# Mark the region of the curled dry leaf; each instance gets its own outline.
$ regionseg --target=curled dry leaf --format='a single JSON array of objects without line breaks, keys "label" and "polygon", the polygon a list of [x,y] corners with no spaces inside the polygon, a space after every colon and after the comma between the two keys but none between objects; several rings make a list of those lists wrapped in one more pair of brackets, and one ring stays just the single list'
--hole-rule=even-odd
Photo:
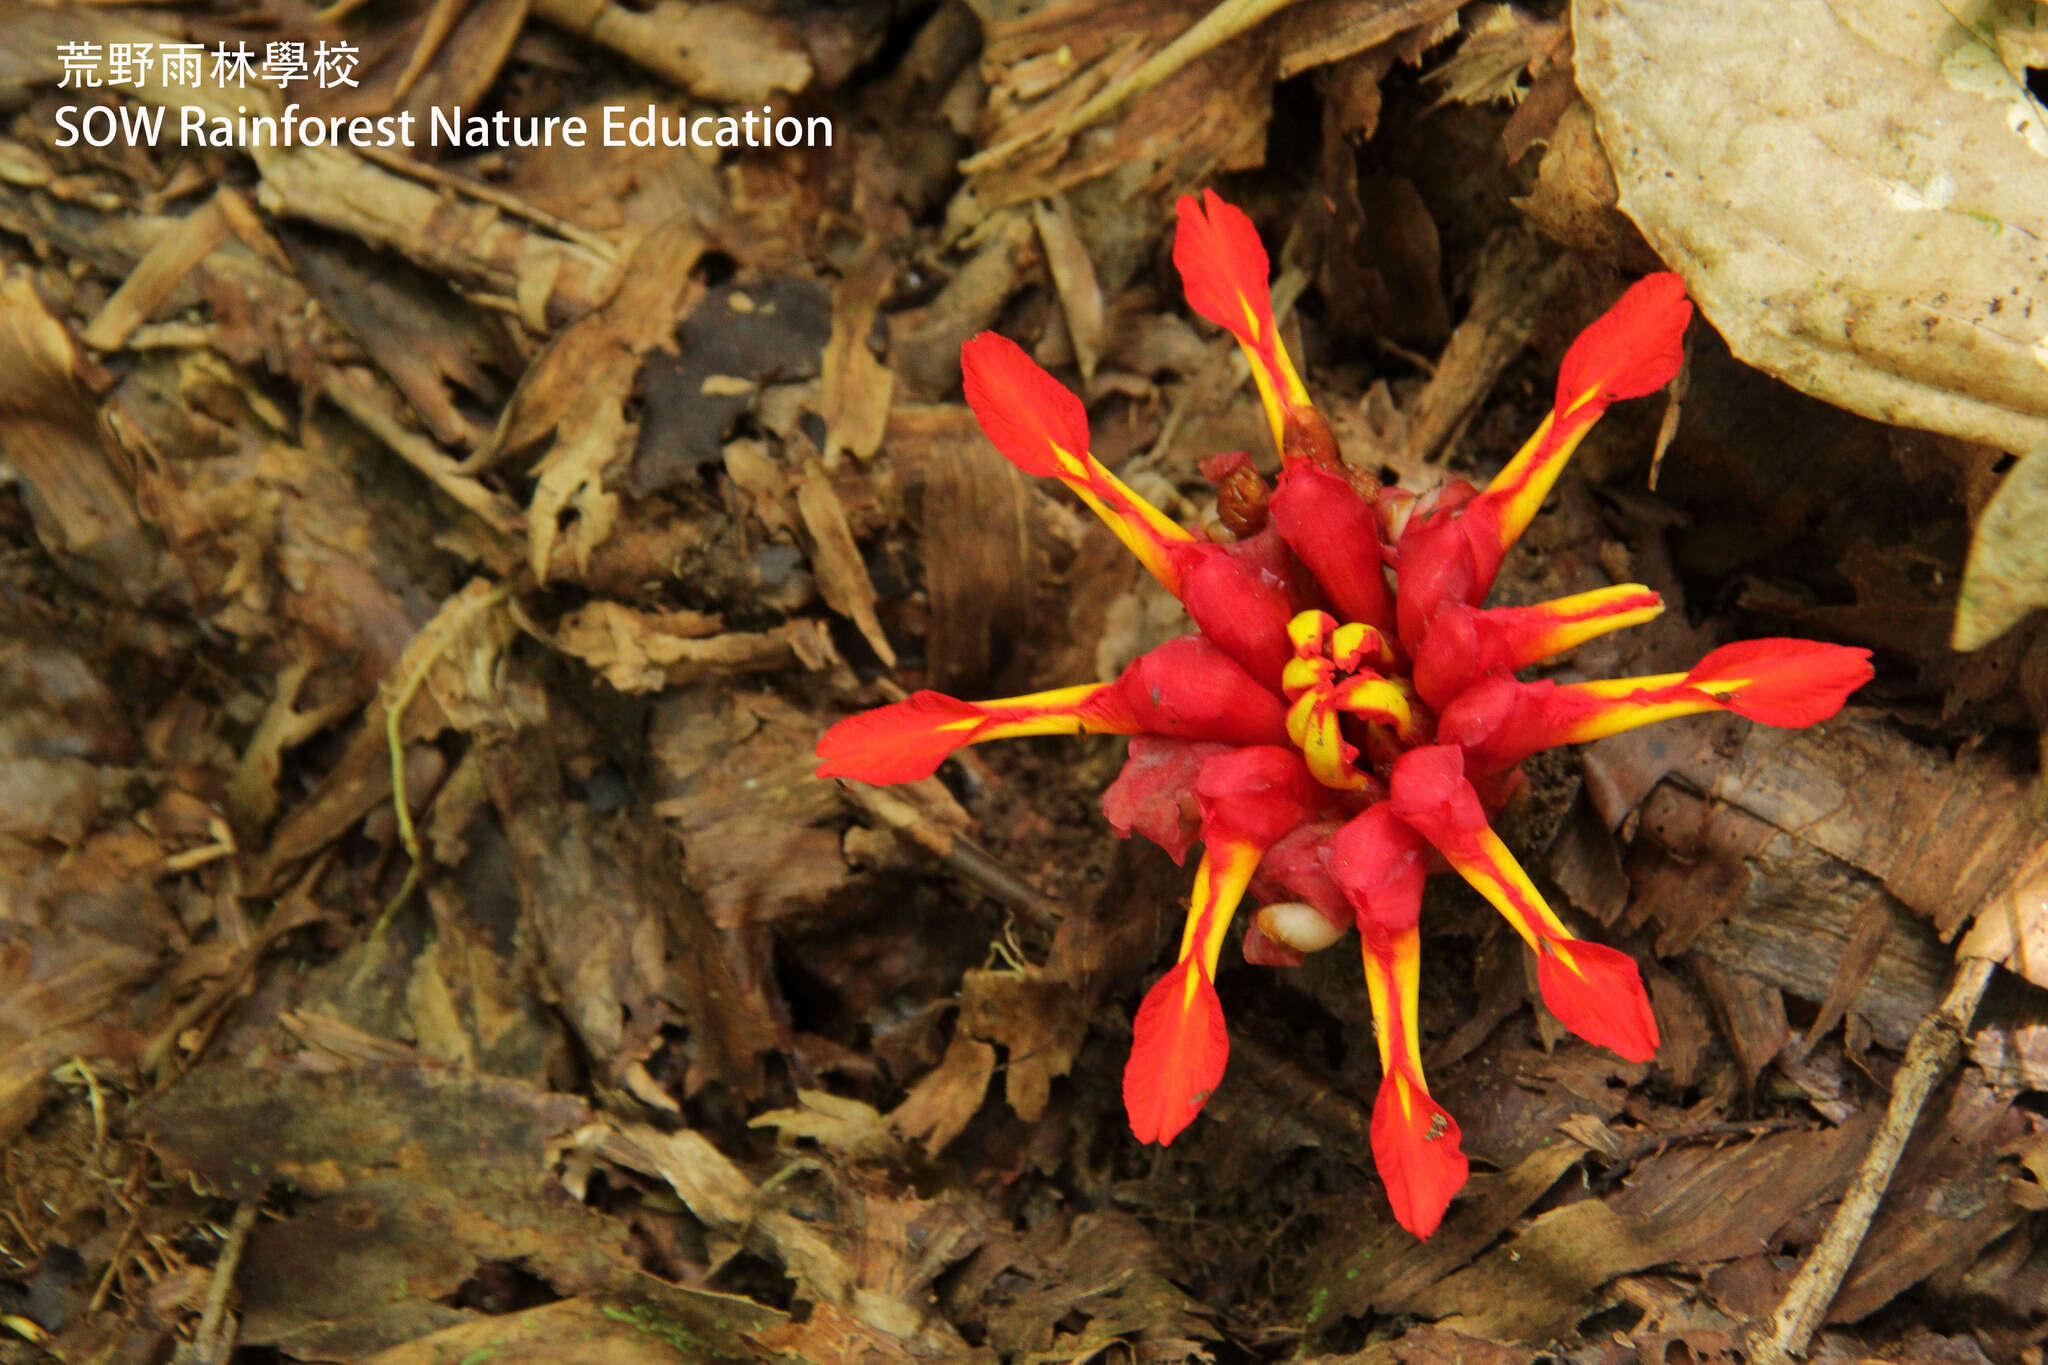
[{"label": "curled dry leaf", "polygon": [[52,554],[69,563],[89,581],[117,595],[140,598],[152,584],[155,552],[135,508],[132,492],[96,431],[96,413],[78,378],[82,359],[66,328],[44,306],[27,274],[11,272],[0,278],[0,392],[0,420],[7,424],[7,459],[20,474],[38,537]]},{"label": "curled dry leaf", "polygon": [[2048,843],[2042,843],[2020,866],[2008,884],[1984,904],[1971,928],[1956,949],[1959,959],[1981,958],[1996,961],[2039,986],[2048,987]]},{"label": "curled dry leaf", "polygon": [[1105,303],[1087,247],[1075,227],[1072,214],[1061,195],[1033,205],[1032,215],[1061,304],[1062,312],[1084,382],[1091,382],[1107,338]]},{"label": "curled dry leaf", "polygon": [[830,608],[852,621],[878,656],[893,669],[897,658],[874,610],[879,599],[856,545],[843,503],[819,465],[812,461],[796,494],[796,503],[811,541],[811,559],[821,594]]},{"label": "curled dry leaf", "polygon": [[[2039,104],[1944,0],[1748,0],[1705,6],[1674,0],[1576,0],[1573,9],[1577,78],[1592,106],[1619,185],[1620,203],[1740,358],[1816,396],[1877,420],[1933,430],[2018,452],[2048,440],[2048,133]],[[1995,33],[1998,13],[1981,16]]]},{"label": "curled dry leaf", "polygon": [[1951,640],[1954,649],[1969,651],[1991,644],[2036,608],[2048,604],[2048,538],[2042,534],[2043,521],[2048,518],[2048,443],[2038,447],[2010,470],[1980,517],[1973,534]]}]

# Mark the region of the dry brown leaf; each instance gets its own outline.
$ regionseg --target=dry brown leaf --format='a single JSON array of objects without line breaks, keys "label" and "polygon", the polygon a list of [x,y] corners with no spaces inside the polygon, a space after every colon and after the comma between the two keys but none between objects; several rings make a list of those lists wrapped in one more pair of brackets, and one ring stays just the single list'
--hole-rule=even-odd
[{"label": "dry brown leaf", "polygon": [[1359,56],[1386,43],[1391,65],[1393,40],[1417,32],[1435,34],[1448,19],[1455,33],[1456,0],[1318,0],[1284,14],[1278,22],[1280,50],[1278,76],[1284,80],[1313,68]]},{"label": "dry brown leaf", "polygon": [[1032,216],[1061,305],[1062,312],[1084,385],[1090,385],[1107,340],[1106,304],[1087,247],[1076,230],[1071,209],[1060,194],[1032,204]]},{"label": "dry brown leaf", "polygon": [[1569,1333],[1580,1320],[1616,1296],[1601,1289],[1618,1274],[1671,1261],[1722,1260],[1763,1250],[1778,1227],[1846,1184],[1870,1132],[1869,1123],[1855,1123],[1821,1131],[1780,1133],[1733,1147],[1677,1147],[1640,1163],[1622,1192],[1603,1200],[1586,1200],[1539,1214],[1519,1232],[1472,1264],[1413,1298],[1413,1312],[1442,1316],[1442,1325],[1491,1340],[1539,1342]]},{"label": "dry brown leaf", "polygon": [[796,1092],[800,1107],[767,1111],[748,1119],[748,1127],[774,1129],[779,1141],[810,1140],[832,1153],[855,1160],[901,1161],[904,1149],[899,1138],[889,1127],[887,1117],[865,1103],[820,1090],[800,1089]]},{"label": "dry brown leaf", "polygon": [[862,459],[872,456],[881,445],[894,393],[895,373],[877,360],[869,344],[878,308],[892,285],[889,258],[878,256],[846,276],[834,292],[832,330],[821,360],[819,412],[827,428],[822,458],[830,468],[842,450]]},{"label": "dry brown leaf", "polygon": [[818,667],[835,657],[828,636],[817,622],[798,620],[761,632],[723,632],[717,620],[690,611],[642,612],[612,601],[590,603],[562,619],[554,638],[556,647],[597,669],[611,686],[625,692],[652,692],[706,678],[772,671],[796,666]]},{"label": "dry brown leaf", "polygon": [[1002,971],[967,972],[961,983],[960,1029],[978,1038],[1003,1045],[1006,1053],[1006,1098],[1012,1109],[1026,1122],[1034,1122],[1044,1113],[1053,1080],[1068,1073],[1086,1036],[1087,1009],[1075,988],[1035,970],[1025,973]]},{"label": "dry brown leaf", "polygon": [[853,621],[878,657],[890,668],[896,667],[896,656],[875,612],[877,594],[852,534],[845,508],[823,467],[814,461],[808,463],[803,481],[796,490],[796,502],[811,544],[811,559],[821,595],[833,610]]},{"label": "dry brown leaf", "polygon": [[[1059,1222],[1048,1220],[1031,1239],[1040,1253],[1009,1258],[1023,1274],[1012,1276],[990,1311],[990,1344],[1006,1357],[1043,1363],[1092,1359],[1122,1337],[1138,1338],[1135,1359],[1191,1364],[1211,1358],[1199,1343],[1216,1338],[1205,1309],[1172,1281],[1179,1268],[1167,1247],[1138,1219],[1122,1211],[1083,1212],[1062,1232]],[[998,1271],[1010,1246],[992,1248]]]},{"label": "dry brown leaf", "polygon": [[1463,1195],[1451,1207],[1442,1226],[1428,1241],[1418,1241],[1386,1215],[1375,1211],[1369,1227],[1348,1226],[1340,1236],[1323,1242],[1331,1257],[1317,1279],[1317,1292],[1326,1292],[1329,1309],[1344,1315],[1405,1312],[1418,1295],[1471,1261],[1555,1185],[1560,1177],[1583,1158],[1586,1149],[1577,1142],[1549,1139],[1506,1171],[1474,1174]]},{"label": "dry brown leaf", "polygon": [[401,392],[438,443],[466,449],[481,445],[489,433],[461,409],[455,388],[486,402],[498,399],[499,383],[484,370],[485,361],[508,359],[496,322],[455,296],[432,277],[349,243],[321,239],[307,234],[289,234],[283,240],[295,274],[313,298],[337,321]]},{"label": "dry brown leaf", "polygon": [[932,607],[924,645],[933,685],[947,690],[984,684],[1003,641],[1020,642],[1033,636],[1035,571],[1033,553],[1035,513],[1049,504],[1030,482],[989,444],[968,410],[958,405],[903,405],[891,415],[888,439],[891,462],[910,480],[923,480],[922,520],[926,586]]},{"label": "dry brown leaf", "polygon": [[740,283],[730,282],[705,291],[676,328],[673,346],[649,353],[638,378],[643,400],[640,436],[625,486],[636,497],[688,484],[706,467],[717,463],[738,419],[750,412],[786,443],[794,437],[798,416],[796,403],[789,403],[779,424],[767,421],[769,394],[775,386],[790,385],[790,397],[809,396],[800,386],[817,377],[824,357],[830,352],[834,323],[832,296],[814,279],[797,275],[776,275]]},{"label": "dry brown leaf", "polygon": [[2048,1092],[2048,1024],[2028,1023],[2009,1028],[1994,1026],[1979,1027],[1971,1036],[1969,1043],[1971,1060],[1994,1086],[2018,1091]]},{"label": "dry brown leaf", "polygon": [[[564,798],[552,745],[539,741],[491,745],[481,755],[483,781],[508,841],[535,970],[543,977],[603,1078],[615,1084],[630,1064],[643,1060],[655,1047],[662,1027],[679,1019],[682,1003],[670,980],[665,858],[658,830],[635,824],[601,826],[587,805]],[[701,1026],[716,1002],[692,1001]]]},{"label": "dry brown leaf", "polygon": [[665,1180],[697,1218],[734,1246],[743,1244],[779,1259],[814,1307],[835,1306],[830,1321],[858,1323],[861,1341],[898,1351],[908,1346],[923,1359],[959,1358],[966,1346],[946,1323],[925,1310],[932,1280],[974,1245],[979,1236],[957,1200],[926,1200],[844,1180],[834,1181],[835,1222],[803,1217],[770,1204],[767,1187],[758,1188],[702,1135],[687,1129],[669,1134],[643,1125],[592,1123],[563,1145],[578,1158],[601,1158]]},{"label": "dry brown leaf", "polygon": [[734,690],[713,684],[670,690],[661,697],[648,724],[648,750],[654,773],[655,810],[680,837],[689,882],[703,897],[712,922],[726,931],[813,909],[846,884],[849,874],[833,824],[842,807],[836,786],[815,778],[815,718],[772,693]]},{"label": "dry brown leaf", "polygon": [[1729,1043],[1741,1067],[1745,1085],[1753,1089],[1761,1072],[1791,1040],[1782,995],[1772,986],[1743,971],[1726,967],[1709,958],[1699,957],[1691,965],[1719,1021],[1723,1036]]},{"label": "dry brown leaf", "polygon": [[[32,1120],[51,1087],[50,1072],[71,1057],[108,1055],[117,1027],[128,1022],[117,1010],[159,974],[163,965],[155,934],[143,932],[114,933],[78,922],[78,910],[100,899],[74,901],[72,921],[49,929],[0,915],[0,1141],[10,1142]],[[12,844],[0,847],[10,865],[23,860]],[[89,845],[81,854],[105,856],[107,850]]]},{"label": "dry brown leaf", "polygon": [[[1076,107],[1069,108],[1045,126],[1017,132],[965,161],[961,168],[971,174],[1002,163],[1038,141],[1056,142],[1067,138],[1190,69],[1216,49],[1301,0],[1219,0],[1140,62],[1125,68]],[[1113,33],[1124,27],[1105,18],[1100,26]],[[1060,65],[1074,65],[1071,55]]]},{"label": "dry brown leaf", "polygon": [[545,1142],[589,1119],[582,1101],[510,1081],[420,1066],[368,1067],[326,1077],[278,1069],[257,1076],[238,1064],[204,1065],[147,1104],[140,1119],[165,1168],[241,1199],[259,1198],[274,1185],[301,1191],[290,1219],[259,1224],[237,1278],[244,1345],[274,1344],[298,1356],[354,1359],[474,1317],[473,1312],[443,1305],[482,1260],[520,1260],[568,1294],[613,1290],[661,1294],[630,1258],[625,1229],[569,1198],[542,1165]]},{"label": "dry brown leaf", "polygon": [[605,304],[559,337],[528,372],[504,410],[493,443],[471,463],[479,465],[552,433],[555,441],[534,465],[537,480],[527,520],[529,567],[537,582],[546,582],[553,566],[564,515],[574,512],[566,546],[579,574],[588,571],[590,556],[609,535],[620,513],[620,499],[608,486],[614,464],[633,450],[633,434],[625,409],[643,354],[669,341],[671,327],[698,289],[688,270],[704,246],[701,234],[690,224],[674,220],[643,239],[629,260],[622,285]]},{"label": "dry brown leaf", "polygon": [[1679,772],[1717,801],[1741,808],[1882,881],[1891,894],[1948,936],[2039,842],[2039,832],[2027,786],[1999,755],[1982,749],[1948,755],[1853,714],[1803,731],[1747,726],[1732,754],[1697,753]]},{"label": "dry brown leaf", "polygon": [[1668,785],[1647,802],[1630,869],[1635,894],[1628,918],[1657,926],[1656,951],[1670,955],[1683,951],[1813,1002],[1831,997],[1846,960],[1852,960],[1876,916],[1887,921],[1876,959],[1846,1007],[1889,1046],[1902,1046],[1926,1011],[1939,1000],[1951,958],[1930,927],[1868,877],[1860,875],[1798,836],[1783,832],[1737,807],[1706,801]]},{"label": "dry brown leaf", "polygon": [[156,550],[136,511],[132,491],[97,432],[96,414],[79,381],[82,359],[66,328],[44,306],[26,270],[9,268],[0,280],[0,416],[7,423],[7,460],[20,474],[39,539],[58,562],[73,564],[100,587],[117,597],[140,601],[155,581]]},{"label": "dry brown leaf", "polygon": [[81,335],[85,344],[99,350],[115,350],[125,343],[138,326],[150,320],[185,280],[190,271],[226,239],[227,230],[218,196],[173,223],[136,265],[118,290],[110,296]]},{"label": "dry brown leaf", "polygon": [[934,1157],[957,1138],[980,1109],[996,1064],[995,1048],[970,1036],[963,1030],[957,1032],[938,1066],[919,1080],[899,1106],[888,1115],[891,1127],[906,1139],[921,1142]]}]

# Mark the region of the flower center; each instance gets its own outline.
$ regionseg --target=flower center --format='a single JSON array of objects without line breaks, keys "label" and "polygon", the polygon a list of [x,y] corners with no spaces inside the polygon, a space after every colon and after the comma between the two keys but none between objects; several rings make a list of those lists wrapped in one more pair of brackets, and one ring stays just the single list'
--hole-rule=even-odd
[{"label": "flower center", "polygon": [[1372,625],[1354,622],[1340,624],[1327,612],[1312,610],[1297,614],[1286,627],[1295,653],[1282,672],[1282,691],[1290,703],[1285,725],[1316,780],[1328,787],[1353,791],[1373,785],[1373,778],[1359,764],[1359,748],[1346,733],[1346,717],[1355,717],[1351,732],[1363,741],[1372,767],[1387,768],[1402,750],[1426,741],[1431,721],[1406,678],[1386,676],[1399,657],[1391,640]]}]

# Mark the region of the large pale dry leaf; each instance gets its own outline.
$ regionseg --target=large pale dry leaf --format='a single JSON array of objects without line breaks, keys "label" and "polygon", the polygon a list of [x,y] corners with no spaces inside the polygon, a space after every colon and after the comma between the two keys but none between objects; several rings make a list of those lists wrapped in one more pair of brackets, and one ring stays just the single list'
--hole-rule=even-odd
[{"label": "large pale dry leaf", "polygon": [[1998,639],[2037,607],[2048,605],[2048,444],[2038,446],[2007,473],[1974,529],[1952,635],[1952,647],[1965,651],[1978,649]]},{"label": "large pale dry leaf", "polygon": [[2017,452],[2048,440],[2048,134],[2040,109],[1970,26],[1995,19],[1981,3],[1961,11],[1942,0],[1742,0],[1706,6],[1683,0],[1575,0],[1577,79],[1592,105],[1619,184],[1620,202],[1742,359],[1816,396],[1877,420],[1925,428]]}]

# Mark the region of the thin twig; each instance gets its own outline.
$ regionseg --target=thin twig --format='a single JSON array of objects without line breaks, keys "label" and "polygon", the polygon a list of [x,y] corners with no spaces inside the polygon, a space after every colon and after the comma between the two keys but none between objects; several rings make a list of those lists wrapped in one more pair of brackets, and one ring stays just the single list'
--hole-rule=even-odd
[{"label": "thin twig", "polygon": [[222,1365],[232,1353],[235,1325],[226,1316],[226,1303],[247,1237],[259,1213],[259,1203],[253,1200],[238,1205],[213,1271],[199,1325],[192,1341],[182,1344],[173,1355],[173,1365]]},{"label": "thin twig", "polygon": [[1832,1221],[1799,1270],[1767,1328],[1753,1340],[1751,1359],[1758,1365],[1786,1365],[1804,1351],[1829,1308],[1862,1243],[1929,1094],[1955,1058],[1996,964],[1983,958],[1963,958],[1941,1005],[1921,1021],[1909,1042],[1885,1118]]},{"label": "thin twig", "polygon": [[937,824],[912,803],[882,788],[855,782],[841,782],[840,789],[850,802],[900,839],[940,860],[957,874],[1024,916],[1034,927],[1047,932],[1057,927],[1065,915],[1062,906],[964,835]]}]

